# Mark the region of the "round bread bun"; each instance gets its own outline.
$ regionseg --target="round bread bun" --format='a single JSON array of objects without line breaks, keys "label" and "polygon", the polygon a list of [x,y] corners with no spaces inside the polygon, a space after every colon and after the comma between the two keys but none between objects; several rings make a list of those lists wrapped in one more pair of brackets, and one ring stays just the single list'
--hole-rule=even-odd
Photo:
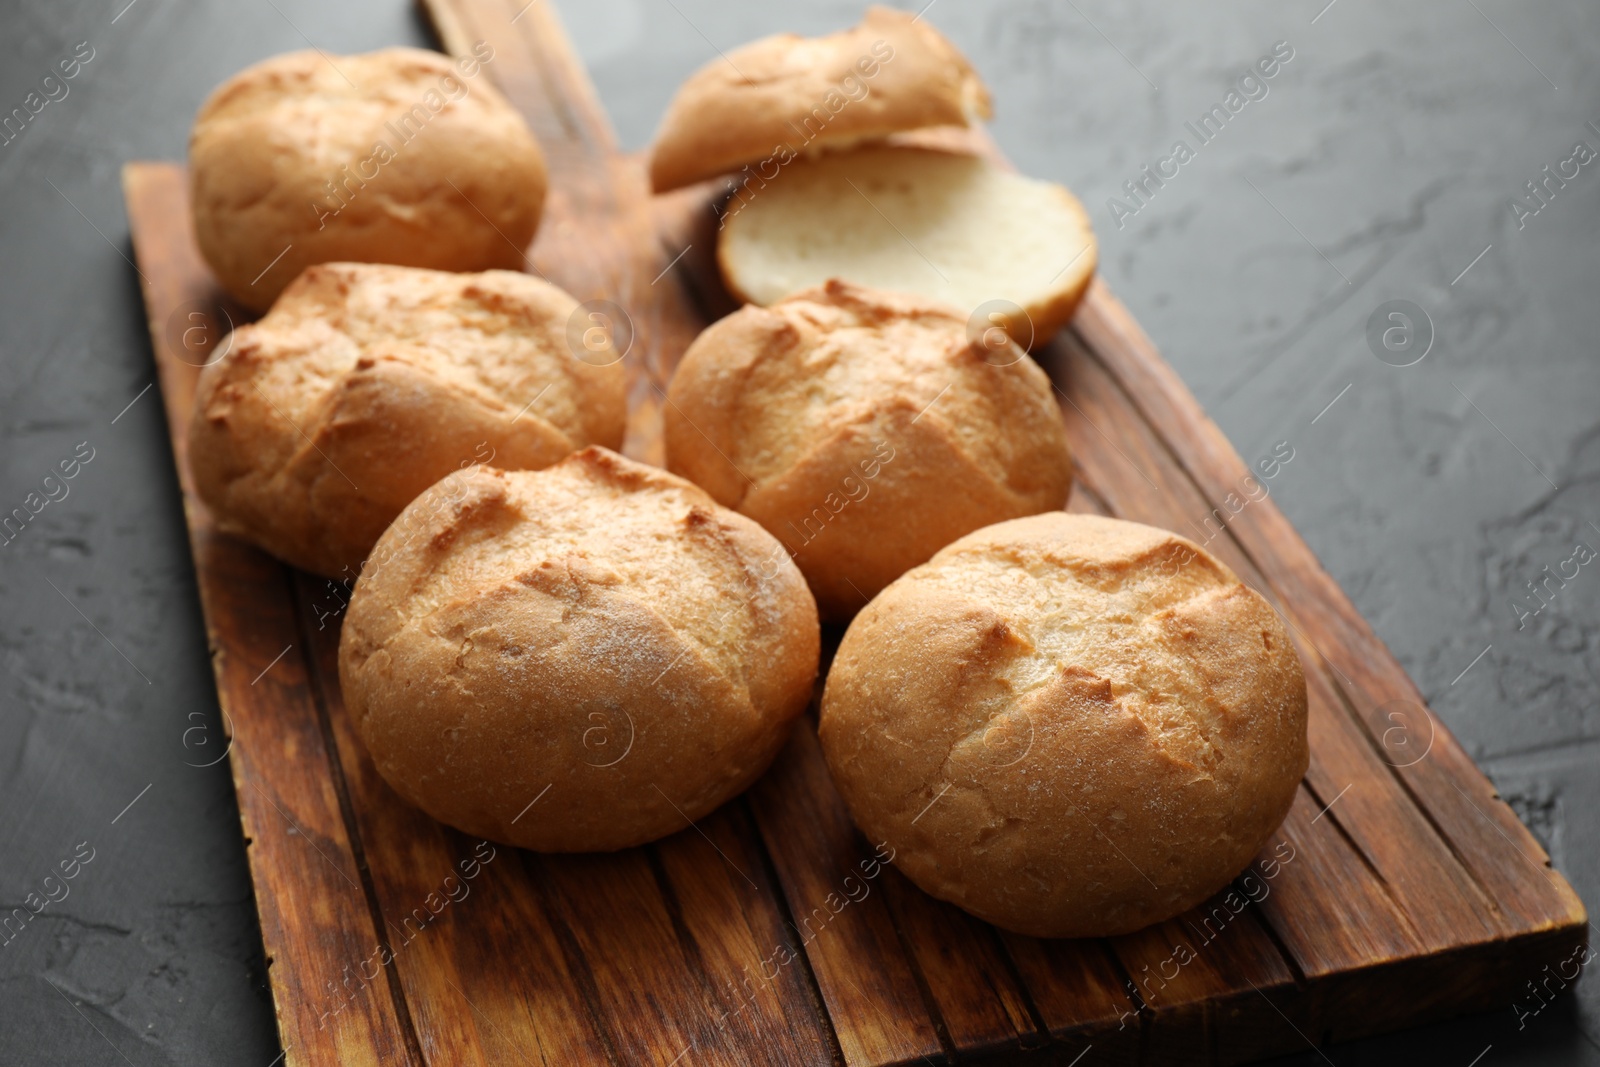
[{"label": "round bread bun", "polygon": [[306,50],[274,57],[243,70],[215,89],[197,113],[189,144],[190,191],[195,235],[204,257],[228,294],[251,310],[262,311],[307,265],[332,261],[383,262],[456,271],[519,268],[537,227],[546,188],[545,161],[525,122],[480,72],[493,53],[484,46],[478,56],[453,61],[435,52],[401,47],[337,58]]},{"label": "round bread bun", "polygon": [[784,544],[809,582],[824,619],[845,621],[890,582],[960,536],[997,521],[1062,508],[1071,490],[1072,466],[1063,423],[1047,375],[999,329],[972,335],[962,314],[924,298],[881,292],[832,281],[765,308],[750,305],[708,327],[689,348],[670,383],[663,419],[667,466],[707,489],[720,502],[756,520]]},{"label": "round bread bun", "polygon": [[1086,211],[1066,188],[1005,171],[975,156],[907,146],[882,146],[832,153],[788,164],[773,181],[741,191],[729,202],[718,241],[718,260],[726,287],[738,299],[764,306],[835,277],[875,288],[920,294],[984,319],[999,321],[1026,349],[1040,346],[1069,321],[1093,278],[1098,250]]},{"label": "round bread bun", "polygon": [[1274,609],[1206,551],[1174,533],[1097,516],[1054,513],[997,524],[959,540],[890,586],[851,625],[832,664],[822,704],[819,737],[835,782],[864,833],[895,848],[897,866],[923,889],[1001,927],[1036,937],[1091,937],[1123,934],[1178,915],[1221,889],[1250,862],[1287,813],[1308,765],[1306,684],[1298,658]]},{"label": "round bread bun", "polygon": [[819,620],[804,581],[776,543],[754,523],[718,505],[698,487],[657,469],[592,446],[543,471],[508,472],[480,466],[451,474],[411,503],[383,536],[350,601],[338,655],[343,698],[379,772],[399,794],[436,818],[470,834],[540,851],[603,851],[637,845],[684,829],[745,789],[770,763],[810,699],[819,657]]},{"label": "round bread bun", "polygon": [[221,344],[224,354],[200,372],[189,431],[188,456],[196,487],[223,529],[304,570],[352,581],[379,535],[418,493],[459,467],[488,462],[507,468],[542,468],[591,443],[620,448],[626,420],[625,374],[612,349],[577,350],[569,342],[568,323],[580,305],[566,292],[529,275],[505,271],[459,274],[385,265],[342,263],[308,267],[262,320],[238,328]]},{"label": "round bread bun", "polygon": [[655,192],[664,192],[753,165],[757,174],[796,156],[932,126],[968,126],[991,115],[989,94],[968,61],[935,28],[905,12],[874,5],[859,25],[839,33],[810,39],[791,34],[774,35],[743,46],[707,64],[688,79],[670,102],[652,149],[649,172]]}]

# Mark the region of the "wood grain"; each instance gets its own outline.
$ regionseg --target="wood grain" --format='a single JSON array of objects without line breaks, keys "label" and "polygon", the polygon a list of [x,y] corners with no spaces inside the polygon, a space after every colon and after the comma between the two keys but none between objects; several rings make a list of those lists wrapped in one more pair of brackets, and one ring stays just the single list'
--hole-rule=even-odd
[{"label": "wood grain", "polygon": [[[124,169],[128,209],[185,504],[280,1027],[288,1064],[757,1064],[1078,1063],[1236,1063],[1509,1002],[1525,980],[1587,938],[1583,905],[1441,723],[1428,717],[1427,757],[1397,750],[1375,708],[1423,698],[1267,497],[1234,514],[1224,503],[1250,471],[1117,301],[1097,282],[1070,329],[1036,355],[1055,380],[1079,475],[1069,508],[1156,523],[1202,541],[1281,611],[1307,668],[1313,762],[1285,824],[1230,889],[1175,920],[1111,941],[1041,941],[998,931],[919,891],[896,871],[887,847],[861,839],[832,785],[808,716],[768,774],[744,797],[653,846],[596,856],[539,856],[466,838],[402,803],[376,773],[345,716],[336,677],[337,626],[345,592],[217,534],[190,481],[184,438],[197,371],[244,315],[221,298],[194,249],[181,167],[138,163]],[[425,6],[447,50],[460,54],[482,40],[495,50],[483,71],[527,116],[551,163],[551,199],[527,266],[588,301],[631,340],[629,454],[659,463],[662,391],[681,352],[704,325],[734,308],[714,270],[715,215],[707,186],[651,198],[640,160],[621,154],[599,102],[549,3],[514,0],[431,0]],[[996,155],[984,138],[949,138]]]},{"label": "wood grain", "polygon": [[388,981],[369,985],[367,995],[351,996],[349,972],[369,953],[375,932],[374,915],[336,794],[333,761],[317,716],[290,593],[291,572],[269,557],[217,533],[207,510],[195,495],[187,461],[186,430],[199,368],[213,357],[227,321],[243,321],[243,312],[224,303],[199,256],[190,225],[184,174],[176,164],[144,164],[125,168],[124,185],[135,251],[184,502],[248,859],[258,900],[271,903],[258,908],[282,1043],[286,1049],[322,1050],[348,1064],[422,1064],[405,1017],[405,1004]]}]

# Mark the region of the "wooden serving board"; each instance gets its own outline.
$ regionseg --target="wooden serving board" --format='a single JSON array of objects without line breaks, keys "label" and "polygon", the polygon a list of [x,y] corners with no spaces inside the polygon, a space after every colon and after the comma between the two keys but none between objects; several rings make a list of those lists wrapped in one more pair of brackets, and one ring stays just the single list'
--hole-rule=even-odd
[{"label": "wooden serving board", "polygon": [[[1208,546],[1281,611],[1295,637],[1310,687],[1311,766],[1289,818],[1235,888],[1188,915],[1129,936],[1099,941],[1043,941],[1005,934],[921,893],[888,864],[875,864],[834,792],[809,718],[770,772],[748,794],[670,838],[622,853],[547,857],[470,841],[398,800],[375,773],[342,707],[335,668],[341,590],[219,534],[193,490],[185,439],[196,376],[227,324],[247,318],[222,299],[194,247],[180,165],[133,162],[123,172],[128,209],[191,537],[282,1041],[288,1064],[751,1064],[1078,1063],[1236,1063],[1512,1002],[1528,980],[1587,940],[1582,904],[1339,590],[1269,498],[1248,504]],[[733,308],[713,269],[714,223],[705,188],[652,200],[638,159],[620,154],[594,91],[546,1],[430,0],[427,6],[447,50],[460,54],[482,39],[495,49],[484,71],[527,116],[548,157],[553,184],[531,266],[582,299],[606,298],[626,309],[634,327],[629,453],[660,462],[659,403],[674,363],[698,330]],[[1151,523],[1206,540],[1250,471],[1109,291],[1096,283],[1071,328],[1037,356],[1056,382],[1078,469],[1071,507]]]}]

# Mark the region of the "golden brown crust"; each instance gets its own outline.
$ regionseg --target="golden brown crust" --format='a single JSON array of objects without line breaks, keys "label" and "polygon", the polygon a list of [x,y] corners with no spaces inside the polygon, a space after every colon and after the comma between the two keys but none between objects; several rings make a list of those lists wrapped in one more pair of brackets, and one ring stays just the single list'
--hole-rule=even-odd
[{"label": "golden brown crust", "polygon": [[544,468],[591,442],[619,448],[626,418],[624,373],[619,363],[590,363],[573,356],[566,329],[577,303],[570,295],[530,275],[501,271],[459,274],[372,264],[325,264],[308,268],[261,321],[238,328],[224,345],[225,355],[200,373],[189,432],[189,457],[197,488],[221,527],[306,570],[352,580],[378,536],[412,498],[446,474],[466,465],[488,462],[507,468]]},{"label": "golden brown crust", "polygon": [[588,448],[543,471],[507,472],[479,466],[450,475],[409,505],[381,539],[352,596],[341,636],[340,671],[344,700],[377,767],[397,792],[435,817],[474,835],[542,851],[597,851],[633,846],[685,828],[748,786],[766,768],[809,700],[820,651],[816,609],[802,578],[768,534],[684,480],[599,448]]},{"label": "golden brown crust", "polygon": [[889,587],[851,625],[832,664],[822,704],[819,735],[836,784],[868,838],[893,844],[900,869],[927,891],[1008,929],[1036,936],[1103,936],[1125,933],[1180,913],[1220,889],[1250,861],[1288,811],[1308,763],[1305,682],[1294,648],[1272,608],[1204,550],[1181,537],[1143,525],[1092,516],[1053,513],[997,524],[957,541]]},{"label": "golden brown crust", "polygon": [[519,268],[537,226],[546,187],[544,159],[524,121],[482,74],[480,57],[455,60],[419,49],[393,48],[360,55],[326,57],[315,51],[288,53],[251,66],[217,87],[198,112],[189,143],[191,201],[197,244],[226,291],[243,305],[260,312],[309,264],[336,261],[382,262],[457,271]]},{"label": "golden brown crust", "polygon": [[809,39],[786,33],[757,40],[707,64],[687,80],[670,103],[651,153],[650,174],[655,192],[664,192],[769,160],[774,164],[815,150],[880,139],[894,133],[939,125],[965,126],[990,114],[989,94],[966,59],[928,23],[905,12],[873,6],[859,25],[840,33]]},{"label": "golden brown crust", "polygon": [[1063,507],[1071,487],[1071,458],[1051,386],[1043,371],[1014,344],[997,350],[972,340],[959,313],[928,300],[832,282],[766,308],[748,306],[706,329],[689,348],[670,383],[663,427],[668,467],[707,489],[719,501],[753,518],[789,548],[813,590],[824,618],[845,620],[888,583],[958,537],[993,522]]}]

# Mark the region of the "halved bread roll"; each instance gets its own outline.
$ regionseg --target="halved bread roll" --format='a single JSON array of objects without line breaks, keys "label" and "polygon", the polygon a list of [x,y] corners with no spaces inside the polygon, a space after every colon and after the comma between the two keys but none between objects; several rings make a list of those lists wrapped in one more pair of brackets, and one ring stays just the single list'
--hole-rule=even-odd
[{"label": "halved bread roll", "polygon": [[748,185],[729,203],[719,240],[718,259],[725,285],[736,298],[765,306],[834,278],[873,288],[919,294],[1005,328],[1025,348],[1043,342],[1069,320],[1093,277],[1098,249],[1088,217],[1079,201],[1063,187],[1003,170],[978,157],[904,146],[862,147],[790,163],[770,183]]},{"label": "halved bread roll", "polygon": [[968,126],[991,115],[989,94],[968,61],[933,27],[908,13],[874,5],[856,27],[814,39],[783,33],[754,41],[708,63],[685,81],[669,105],[651,153],[650,176],[655,192],[664,192],[745,168],[758,173],[824,147],[839,148],[901,132],[936,126]]}]

